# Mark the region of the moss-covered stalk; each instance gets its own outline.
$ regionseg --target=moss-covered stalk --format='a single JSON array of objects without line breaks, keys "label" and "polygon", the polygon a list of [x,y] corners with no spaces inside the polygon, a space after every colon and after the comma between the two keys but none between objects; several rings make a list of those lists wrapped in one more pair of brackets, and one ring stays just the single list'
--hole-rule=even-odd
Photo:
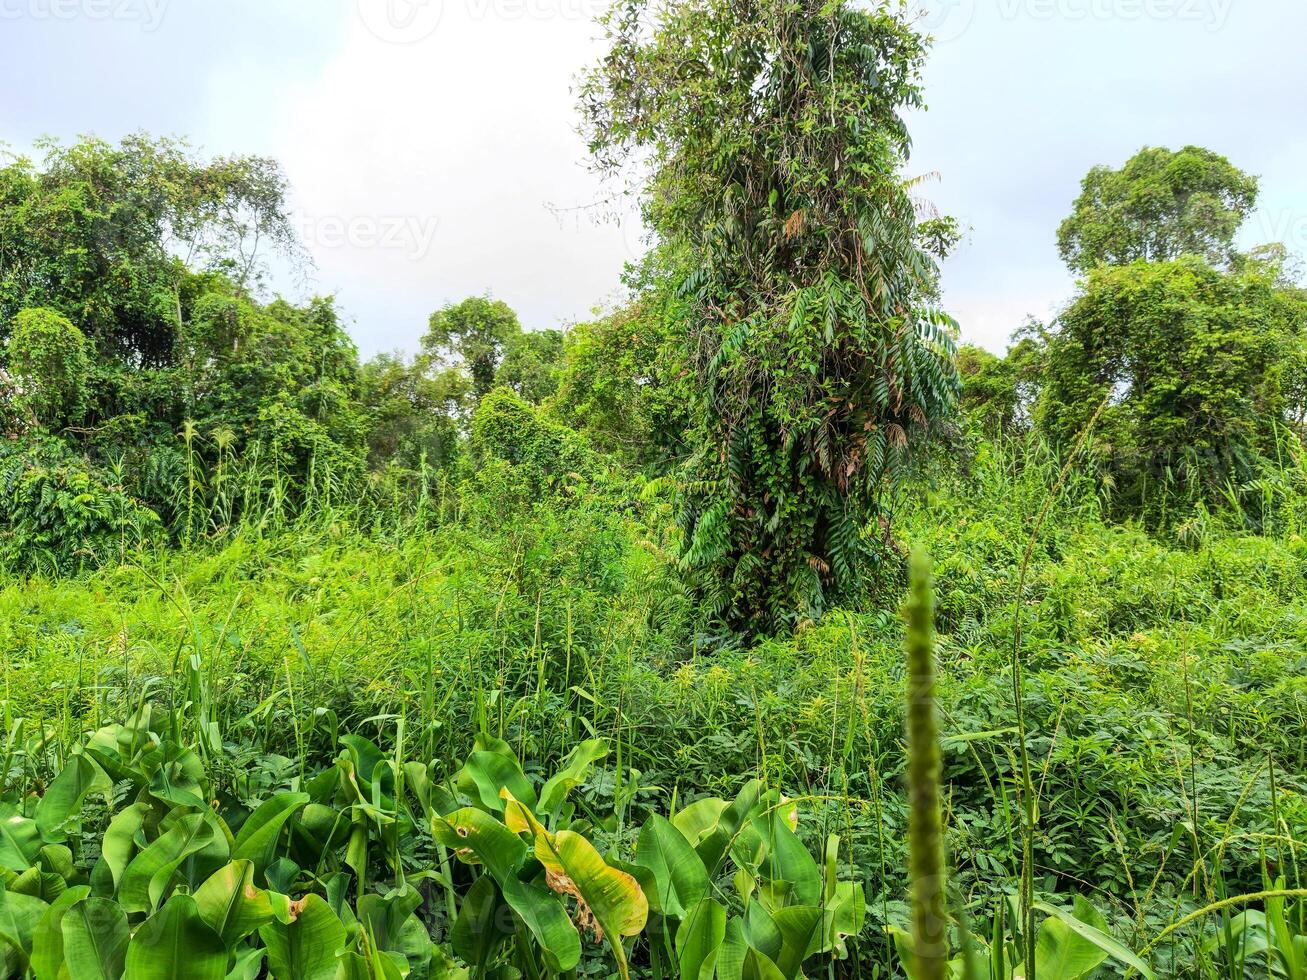
[{"label": "moss-covered stalk", "polygon": [[921,980],[942,980],[947,976],[948,938],[947,891],[940,796],[941,762],[936,715],[933,640],[933,602],[929,558],[919,550],[912,555],[907,616],[908,699],[906,723],[909,759],[908,772],[911,896],[914,925],[913,931],[917,968],[915,974]]}]

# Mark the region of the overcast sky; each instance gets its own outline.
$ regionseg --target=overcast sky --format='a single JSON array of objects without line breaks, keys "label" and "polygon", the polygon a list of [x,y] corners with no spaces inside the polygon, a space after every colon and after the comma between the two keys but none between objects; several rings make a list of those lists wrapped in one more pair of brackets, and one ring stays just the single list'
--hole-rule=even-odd
[{"label": "overcast sky", "polygon": [[[23,152],[42,134],[68,140],[86,132],[113,139],[136,130],[184,136],[209,154],[257,152],[280,158],[289,176],[301,231],[317,265],[310,291],[338,294],[362,352],[415,347],[430,311],[446,302],[489,290],[515,307],[529,328],[566,325],[617,299],[621,266],[642,248],[638,222],[604,223],[591,204],[609,195],[587,171],[570,89],[576,74],[599,53],[593,18],[605,0],[0,0],[0,140]],[[1262,208],[1244,231],[1247,245],[1277,239],[1307,253],[1307,1],[1283,0],[922,0],[924,26],[939,38],[925,76],[930,110],[913,118],[913,173],[940,173],[924,193],[968,227],[968,238],[945,268],[945,300],[967,339],[999,350],[1027,314],[1048,318],[1074,289],[1055,252],[1055,234],[1088,167],[1120,163],[1143,145],[1205,145],[1262,178]],[[284,290],[298,299],[304,288],[287,280]]]}]

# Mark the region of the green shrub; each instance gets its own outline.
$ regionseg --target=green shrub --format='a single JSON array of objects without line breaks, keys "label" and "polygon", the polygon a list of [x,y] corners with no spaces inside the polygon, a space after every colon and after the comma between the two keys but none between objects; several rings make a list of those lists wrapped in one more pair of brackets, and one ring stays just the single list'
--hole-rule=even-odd
[{"label": "green shrub", "polygon": [[0,442],[0,565],[18,573],[69,573],[115,561],[159,536],[162,529],[157,515],[126,492],[67,453],[56,440],[16,445]]},{"label": "green shrub", "polygon": [[63,315],[53,309],[25,309],[17,315],[5,346],[5,353],[11,380],[16,389],[11,397],[12,411],[20,424],[39,425],[49,430],[57,430],[81,420],[88,408],[88,383],[91,370],[91,345],[79,329]]}]

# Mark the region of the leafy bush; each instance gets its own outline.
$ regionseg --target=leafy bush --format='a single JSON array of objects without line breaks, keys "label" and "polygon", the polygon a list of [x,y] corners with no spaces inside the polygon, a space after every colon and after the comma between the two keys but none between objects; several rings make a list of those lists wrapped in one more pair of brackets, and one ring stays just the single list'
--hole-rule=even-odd
[{"label": "leafy bush", "polygon": [[46,309],[27,309],[18,313],[5,346],[6,359],[14,390],[9,398],[16,422],[43,426],[50,431],[81,420],[88,406],[88,382],[91,371],[90,345],[81,331],[57,311]]},{"label": "leafy bush", "polygon": [[17,446],[0,442],[0,564],[17,573],[44,572],[50,574],[76,572],[139,548],[161,533],[158,516],[115,484],[88,470],[83,462],[70,457],[58,442],[45,441]]}]

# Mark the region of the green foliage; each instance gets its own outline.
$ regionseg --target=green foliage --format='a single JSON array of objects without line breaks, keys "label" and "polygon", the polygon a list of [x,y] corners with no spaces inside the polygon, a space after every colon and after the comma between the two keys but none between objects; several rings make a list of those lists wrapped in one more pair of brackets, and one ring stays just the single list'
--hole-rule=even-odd
[{"label": "green foliage", "polygon": [[0,170],[0,240],[5,242],[4,262],[0,267],[0,338],[7,338],[16,314],[24,308],[49,307],[63,314],[85,333],[101,356],[147,367],[163,366],[172,359],[177,328],[184,319],[186,269],[175,256],[185,255],[191,264],[229,276],[241,289],[256,285],[261,271],[260,243],[295,257],[298,250],[285,197],[285,181],[276,162],[255,156],[199,160],[184,143],[135,134],[114,145],[88,137],[68,147],[48,139],[37,145],[44,156],[39,169],[29,160],[19,157]]},{"label": "green foliage", "polygon": [[130,551],[137,551],[161,535],[159,517],[108,476],[87,469],[83,462],[69,455],[57,441],[43,441],[21,445],[0,441],[0,565],[15,573],[71,573],[103,562],[120,560]]},{"label": "green foliage", "polygon": [[517,316],[505,302],[483,296],[468,298],[456,304],[449,304],[432,314],[427,332],[422,339],[423,354],[445,364],[461,363],[472,379],[473,396],[480,398],[492,389],[506,349],[522,335],[522,328]]},{"label": "green foliage", "polygon": [[610,51],[582,84],[581,101],[593,155],[604,170],[633,157],[650,166],[644,205],[684,300],[673,321],[684,361],[694,370],[688,459],[681,473],[685,569],[695,581],[707,614],[749,634],[787,628],[817,617],[834,601],[857,595],[876,549],[863,531],[875,515],[884,479],[894,480],[911,437],[951,410],[957,389],[951,320],[928,308],[937,280],[932,256],[923,249],[908,183],[899,175],[909,147],[900,113],[920,105],[918,74],[926,49],[909,24],[887,8],[865,11],[842,4],[786,4],[699,0],[663,10],[639,2],[618,6],[606,18]]},{"label": "green foliage", "polygon": [[47,309],[28,309],[18,313],[6,344],[5,353],[9,376],[11,409],[18,424],[42,425],[51,431],[80,421],[86,412],[91,359],[87,340],[78,328],[56,311]]},{"label": "green foliage", "polygon": [[688,425],[689,387],[667,305],[650,288],[631,304],[595,321],[579,324],[569,331],[558,390],[549,412],[582,434],[599,451],[628,465],[656,470],[667,470],[668,461],[680,454],[682,436]]},{"label": "green foliage", "polygon": [[408,362],[400,354],[380,354],[363,364],[359,373],[360,402],[366,414],[366,429],[370,463],[377,469],[393,462],[410,470],[420,470],[424,459],[432,467],[451,468],[458,458],[460,447],[460,425],[466,413],[471,394],[470,380],[464,372],[450,368],[431,373],[421,358]]},{"label": "green foliage", "polygon": [[1028,429],[1044,382],[1049,333],[1038,321],[1031,320],[1014,335],[1012,345],[1002,358],[974,345],[962,345],[958,351],[957,364],[962,383],[960,406],[965,418],[978,425],[982,432],[993,435],[999,433],[1018,434]]},{"label": "green foliage", "polygon": [[506,343],[502,359],[495,374],[495,385],[510,388],[526,401],[539,405],[554,394],[558,387],[560,366],[564,347],[564,333],[558,330],[522,331]]},{"label": "green foliage", "polygon": [[[532,976],[569,974],[595,955],[582,949],[584,934],[603,946],[622,977],[629,977],[632,955],[656,961],[688,946],[706,905],[726,911],[709,893],[710,876],[725,875],[727,856],[738,866],[739,912],[705,949],[702,934],[692,940],[726,979],[728,959],[755,958],[786,980],[798,978],[802,964],[833,952],[846,956],[845,938],[860,931],[864,914],[861,886],[837,880],[833,863],[822,872],[794,833],[800,808],[751,781],[733,804],[706,798],[672,820],[650,813],[628,863],[601,854],[591,839],[607,838],[614,817],[567,798],[592,782],[610,747],[603,739],[580,742],[538,794],[507,742],[483,732],[457,772],[404,757],[403,722],[386,754],[367,737],[333,733],[325,766],[301,753],[295,791],[256,790],[250,775],[230,768],[246,748],[224,740],[200,665],[190,665],[191,702],[172,711],[144,701],[126,722],[106,724],[72,746],[45,794],[21,799],[11,783],[1,804],[5,888],[0,891],[0,935],[11,976],[157,978],[255,976],[263,963],[273,978],[489,977],[511,967]],[[284,781],[290,760],[260,754],[249,767],[266,785]],[[464,970],[432,938],[433,928],[446,935]],[[431,902],[418,883],[438,882],[445,902]]]},{"label": "green foliage", "polygon": [[1259,272],[1224,273],[1193,257],[1166,263],[1144,263],[1095,269],[1063,316],[1049,348],[1047,374],[1038,411],[1041,428],[1060,445],[1068,446],[1104,397],[1112,400],[1097,429],[1096,454],[1108,480],[1115,513],[1141,514],[1154,525],[1185,516],[1196,503],[1214,504],[1228,487],[1239,487],[1257,478],[1277,448],[1278,426],[1286,421],[1283,366],[1302,345],[1307,308]]},{"label": "green foliage", "polygon": [[509,389],[498,387],[482,398],[472,418],[469,442],[470,461],[479,479],[483,481],[500,472],[515,489],[511,492],[513,497],[528,505],[563,484],[595,469],[596,461],[582,440],[571,430],[553,420]]},{"label": "green foliage", "polygon": [[1060,255],[1073,271],[1085,273],[1100,264],[1124,265],[1137,261],[1169,261],[1184,255],[1198,256],[1214,264],[1226,263],[1234,258],[1233,239],[1243,221],[1255,209],[1259,181],[1234,167],[1226,158],[1201,147],[1188,146],[1177,152],[1162,148],[1144,148],[1117,171],[1105,166],[1094,167],[1084,180],[1072,215],[1062,223],[1058,235]]}]

